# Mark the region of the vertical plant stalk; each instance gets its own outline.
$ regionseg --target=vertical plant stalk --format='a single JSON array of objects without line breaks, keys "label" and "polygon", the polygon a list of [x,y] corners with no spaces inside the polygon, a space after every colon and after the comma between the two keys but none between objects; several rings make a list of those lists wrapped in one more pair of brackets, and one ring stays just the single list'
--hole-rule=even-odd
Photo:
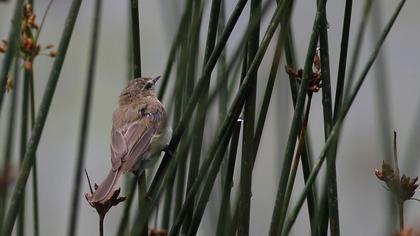
[{"label": "vertical plant stalk", "polygon": [[[18,104],[17,104],[19,93],[19,80],[21,79],[19,75],[19,60],[16,58],[15,60],[13,78],[14,76],[14,81],[13,90],[11,96],[12,96],[8,114],[9,115],[8,119],[7,132],[7,137],[5,141],[4,158],[2,168],[1,167],[0,172],[7,179],[9,175],[5,173],[11,173],[11,165],[10,163],[13,155],[12,152],[14,146],[15,132],[14,134],[16,123],[16,117]],[[2,225],[6,208],[6,200],[7,194],[9,187],[6,181],[5,184],[0,187],[0,228],[2,228]]]},{"label": "vertical plant stalk", "polygon": [[[211,73],[206,80],[206,82],[203,88],[203,93],[201,97],[198,102],[197,112],[196,119],[194,123],[193,134],[194,137],[192,142],[191,155],[188,175],[187,186],[187,193],[192,185],[197,175],[199,168],[202,147],[204,130],[206,122],[206,116],[208,107],[206,106],[208,102],[210,79]],[[205,51],[203,64],[202,68],[203,70],[214,48],[216,40],[218,25],[219,16],[220,12],[221,0],[212,0],[209,23],[207,34]],[[188,212],[184,222],[185,227],[183,228],[188,229],[193,213],[193,206]]]},{"label": "vertical plant stalk", "polygon": [[240,129],[241,123],[237,121],[232,124],[233,128],[232,132],[228,132],[224,134],[222,140],[219,145],[218,149],[214,157],[215,160],[210,167],[209,172],[203,187],[203,190],[199,198],[192,220],[189,230],[187,235],[192,236],[196,235],[206,206],[218,172],[219,172],[221,163],[225,154],[228,145],[232,135],[238,133]]},{"label": "vertical plant stalk", "polygon": [[306,132],[309,116],[312,98],[313,93],[312,92],[308,92],[308,98],[305,111],[304,116],[299,134],[298,141],[298,143],[293,161],[292,167],[286,189],[284,204],[279,222],[278,223],[278,227],[277,231],[281,233],[283,226],[291,196],[297,171],[304,145],[305,138]]},{"label": "vertical plant stalk", "polygon": [[401,0],[398,5],[392,16],[386,25],[374,49],[356,82],[354,87],[349,94],[349,95],[344,102],[341,110],[334,125],[331,130],[331,132],[325,143],[324,147],[322,149],[317,162],[313,169],[309,178],[302,192],[299,196],[296,203],[295,207],[291,211],[291,213],[285,222],[285,226],[283,230],[282,235],[288,235],[291,229],[302,206],[306,196],[310,187],[313,183],[325,159],[327,150],[337,137],[337,136],[340,131],[341,125],[351,106],[362,85],[380,50],[382,45],[391,29],[402,8],[405,4],[405,0]]},{"label": "vertical plant stalk", "polygon": [[[301,157],[303,174],[304,180],[306,184],[313,166],[312,162],[312,155],[310,149],[309,131],[306,131],[307,135],[306,135]],[[313,231],[315,223],[317,208],[317,189],[314,184],[310,189],[307,197],[307,201],[309,217],[311,226],[312,234],[317,231]],[[287,32],[285,48],[285,56],[287,64],[292,66],[293,68],[297,68],[297,64],[295,61],[296,56],[295,55],[293,35],[290,25],[287,29],[286,27]],[[297,87],[296,78],[289,74],[289,81],[292,98],[292,104],[295,109],[298,90],[297,92]]]},{"label": "vertical plant stalk", "polygon": [[370,14],[371,8],[372,8],[373,0],[366,0],[365,3],[363,10],[362,18],[361,18],[359,23],[358,30],[354,47],[353,56],[350,65],[349,70],[349,74],[348,72],[346,83],[344,96],[347,97],[348,94],[352,86],[352,82],[353,82],[357,66],[357,64],[359,60],[360,52],[362,48],[362,44],[363,38],[365,34],[365,30],[367,25],[366,23]]},{"label": "vertical plant stalk", "polygon": [[125,232],[127,232],[127,229],[129,217],[131,207],[133,202],[136,184],[137,184],[135,180],[134,179],[130,181],[128,181],[128,191],[126,203],[125,203],[122,216],[120,219],[119,226],[118,227],[117,234],[115,234],[119,236],[121,235],[125,235]]},{"label": "vertical plant stalk", "polygon": [[133,54],[134,72],[134,77],[136,78],[141,77],[141,55],[140,38],[140,34],[139,13],[139,7],[138,0],[130,0],[131,2],[131,15],[132,37]]},{"label": "vertical plant stalk", "polygon": [[[349,38],[351,20],[352,6],[352,0],[346,0],[342,33],[340,52],[338,71],[337,78],[336,92],[334,106],[334,123],[338,116],[342,103],[344,92],[344,85],[346,68],[347,62],[347,58]],[[319,210],[318,219],[318,223],[319,231],[320,235],[326,235],[328,228],[328,222],[329,214],[327,204],[328,206],[328,177],[325,181],[324,189]],[[338,138],[333,145],[332,143],[331,151],[327,156],[335,156],[337,152]]]},{"label": "vertical plant stalk", "polygon": [[[243,133],[242,152],[240,182],[238,222],[238,236],[245,236],[249,235],[250,214],[251,204],[251,192],[253,165],[254,167],[253,158],[253,147],[255,119],[257,79],[257,70],[249,76],[253,78],[250,91],[247,94],[244,107],[244,122]],[[249,25],[251,25],[251,31],[248,40],[248,61],[247,63],[249,68],[258,50],[259,42],[260,25],[261,17],[261,0],[251,0]]]},{"label": "vertical plant stalk", "polygon": [[81,191],[82,178],[86,153],[86,147],[87,147],[89,124],[91,111],[92,97],[93,93],[96,68],[97,54],[99,43],[99,37],[101,24],[102,4],[102,0],[96,0],[95,2],[92,28],[89,57],[89,66],[86,79],[86,84],[83,105],[82,116],[81,118],[82,122],[80,128],[78,150],[77,164],[76,164],[72,195],[72,199],[70,207],[70,215],[68,229],[68,236],[76,235],[77,229],[77,224]]},{"label": "vertical plant stalk", "polygon": [[[386,48],[383,48],[376,61],[375,65],[374,76],[376,77],[375,82],[375,88],[374,90],[376,103],[375,108],[378,115],[378,135],[380,138],[382,154],[385,160],[390,162],[392,159],[391,151],[389,143],[392,143],[392,134],[388,131],[392,130],[393,123],[392,120],[390,96],[389,84],[389,78]],[[383,28],[382,17],[382,1],[375,1],[375,5],[372,11],[372,25],[371,29],[372,35],[380,35],[380,29]],[[384,228],[384,232],[392,232],[396,216],[396,210],[393,206],[393,201],[392,196],[386,195],[387,202],[390,207],[387,208],[388,212],[386,216],[387,227]],[[416,162],[411,162],[411,166],[416,166]]]},{"label": "vertical plant stalk", "polygon": [[[330,73],[328,35],[328,23],[326,13],[326,9],[324,9],[325,13],[323,16],[320,35],[320,43],[321,65],[322,93],[322,97],[324,120],[324,127],[325,141],[330,133],[333,123],[332,99],[331,90]],[[328,207],[330,222],[330,230],[331,236],[339,236],[340,234],[338,205],[337,192],[336,161],[336,151],[331,147],[327,152],[327,189]]]},{"label": "vertical plant stalk", "polygon": [[101,215],[100,213],[99,218],[99,235],[102,236],[104,235],[104,215]]},{"label": "vertical plant stalk", "polygon": [[290,130],[287,144],[285,152],[281,175],[276,197],[269,233],[270,236],[278,235],[282,232],[277,231],[279,228],[277,224],[278,220],[281,219],[282,208],[284,205],[285,192],[290,172],[294,149],[295,149],[296,140],[302,118],[306,92],[309,84],[309,79],[311,75],[313,59],[314,57],[319,35],[321,19],[325,9],[326,0],[320,0],[318,4],[317,11],[314,22],[313,27],[305,62],[303,78],[300,85],[298,95],[297,97],[295,110]]},{"label": "vertical plant stalk", "polygon": [[3,59],[2,66],[0,74],[0,111],[1,113],[2,104],[4,96],[8,73],[13,61],[13,57],[17,54],[15,54],[18,49],[19,44],[20,40],[20,28],[23,12],[24,0],[17,0],[16,3],[13,15],[11,22],[11,27],[8,39],[8,49],[5,54]]},{"label": "vertical plant stalk", "polygon": [[[29,104],[30,98],[29,89],[29,85],[31,78],[31,73],[26,70],[24,71],[23,82],[22,107],[21,108],[21,127],[20,150],[20,161],[21,165],[25,156],[26,147],[28,140],[28,136],[29,110]],[[26,198],[25,189],[24,187],[21,205],[21,209],[19,211],[17,227],[16,232],[18,236],[24,235],[25,208],[25,202]]]},{"label": "vertical plant stalk", "polygon": [[166,90],[169,79],[173,64],[175,61],[176,54],[178,49],[186,34],[187,28],[187,22],[191,13],[192,5],[193,1],[192,0],[188,0],[185,5],[185,9],[180,21],[175,38],[172,43],[169,54],[166,64],[163,76],[162,77],[160,83],[160,88],[158,94],[158,100],[162,100]]},{"label": "vertical plant stalk", "polygon": [[23,194],[35,157],[35,153],[39,143],[51,103],[59,77],[66,53],[77,17],[80,8],[81,0],[73,0],[66,21],[58,49],[58,54],[54,61],[53,65],[40,107],[37,116],[34,128],[31,134],[31,137],[26,147],[25,155],[20,173],[10,202],[6,219],[0,234],[6,236],[11,235],[16,217],[21,205]]},{"label": "vertical plant stalk", "polygon": [[[397,134],[394,130],[393,149],[393,156],[394,160],[395,174],[397,180],[400,181],[400,171],[398,162],[397,145]],[[397,198],[396,197],[397,206],[398,204],[399,222],[399,231],[402,231],[404,228],[404,205],[403,207],[404,201]],[[400,183],[397,184],[398,188],[398,193],[400,193],[402,192]]]},{"label": "vertical plant stalk", "polygon": [[[139,11],[139,4],[138,0],[131,0],[131,30],[132,40],[133,58],[133,62],[134,78],[138,78],[142,76],[141,63],[141,55],[140,34]],[[146,192],[146,179],[145,170],[137,176],[138,196],[138,202],[139,210],[138,214],[141,214],[141,212],[144,207],[144,200]],[[147,234],[147,227],[142,229],[142,234]]]},{"label": "vertical plant stalk", "polygon": [[[32,176],[33,194],[33,207],[34,229],[34,235],[36,236],[40,235],[39,228],[39,215],[38,192],[37,165],[36,154],[34,154],[35,158],[33,166]],[[34,85],[34,81],[33,72],[32,70],[28,72],[30,76],[29,81],[29,87],[30,99],[31,105],[30,103],[31,119],[31,125],[32,129],[33,129],[35,122],[35,102]]]},{"label": "vertical plant stalk", "polygon": [[231,191],[233,184],[233,177],[236,159],[238,145],[240,130],[240,128],[235,129],[231,139],[230,146],[228,162],[228,166],[226,170],[225,176],[225,180],[223,188],[222,200],[221,202],[216,232],[216,236],[224,236],[228,232],[230,219],[229,220],[230,214],[230,201]]},{"label": "vertical plant stalk", "polygon": [[[21,111],[20,144],[20,162],[21,164],[23,160],[25,155],[25,150],[27,142],[28,126],[28,114],[29,94],[28,90],[29,84],[29,75],[26,70],[24,72],[23,82],[22,89]],[[22,203],[22,209],[19,210],[18,222],[17,235],[19,235],[19,233],[23,231],[24,212],[25,206],[24,208],[25,202],[25,188],[23,193],[22,200],[21,205]],[[5,219],[4,219],[3,223],[7,220]]]}]

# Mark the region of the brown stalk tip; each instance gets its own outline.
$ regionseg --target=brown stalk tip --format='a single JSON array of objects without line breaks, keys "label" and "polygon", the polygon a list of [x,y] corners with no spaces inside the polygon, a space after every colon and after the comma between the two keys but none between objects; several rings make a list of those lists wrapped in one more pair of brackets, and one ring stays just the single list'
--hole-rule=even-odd
[{"label": "brown stalk tip", "polygon": [[0,53],[4,53],[6,52],[8,48],[8,44],[7,40],[3,39],[1,40],[0,49]]},{"label": "brown stalk tip", "polygon": [[[95,208],[98,213],[100,217],[105,217],[106,213],[109,211],[112,206],[115,206],[122,202],[127,198],[125,197],[119,197],[120,191],[120,189],[115,189],[111,197],[105,201],[104,202],[100,202],[92,201],[92,195],[90,192],[86,193],[85,192],[85,197],[89,204],[94,208]],[[95,187],[98,185],[94,184],[96,185]]]},{"label": "brown stalk tip", "polygon": [[51,50],[48,55],[53,58],[57,56],[57,51],[55,50]]},{"label": "brown stalk tip", "polygon": [[167,235],[168,231],[167,233],[167,230],[163,229],[149,229],[148,236],[163,236]]}]

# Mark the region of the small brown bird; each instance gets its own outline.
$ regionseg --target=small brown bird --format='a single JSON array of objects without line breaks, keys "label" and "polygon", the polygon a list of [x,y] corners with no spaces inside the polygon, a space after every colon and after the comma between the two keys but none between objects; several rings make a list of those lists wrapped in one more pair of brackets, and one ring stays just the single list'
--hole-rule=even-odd
[{"label": "small brown bird", "polygon": [[105,202],[112,196],[114,188],[120,176],[128,172],[132,172],[138,175],[142,173],[151,159],[153,155],[163,150],[167,145],[171,136],[171,129],[167,126],[166,113],[163,106],[156,96],[155,91],[155,84],[160,77],[152,78],[143,77],[131,80],[127,86],[121,93],[118,100],[118,105],[113,114],[113,125],[111,133],[111,159],[112,167],[108,175],[95,191],[89,198],[89,202]]}]

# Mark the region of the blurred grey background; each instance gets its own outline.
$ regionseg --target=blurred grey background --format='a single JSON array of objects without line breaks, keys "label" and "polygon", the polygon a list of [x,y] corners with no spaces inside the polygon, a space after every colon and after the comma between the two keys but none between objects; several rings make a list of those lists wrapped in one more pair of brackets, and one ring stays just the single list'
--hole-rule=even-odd
[{"label": "blurred grey background", "polygon": [[[418,157],[419,105],[420,46],[415,42],[420,42],[418,11],[420,7],[420,1],[408,0],[385,43],[382,52],[385,57],[386,75],[378,77],[373,67],[346,119],[340,142],[337,164],[340,222],[343,235],[382,235],[387,226],[386,217],[387,212],[386,195],[390,194],[373,175],[373,169],[380,167],[386,151],[381,145],[381,134],[391,135],[393,130],[398,131],[398,145],[401,171],[411,176],[420,174]],[[43,134],[37,153],[38,162],[41,235],[64,235],[67,230],[82,106],[82,100],[87,71],[87,60],[94,1],[84,1],[82,5]],[[93,181],[99,182],[108,171],[111,115],[115,107],[117,96],[127,80],[128,1],[117,1],[105,0],[104,5],[93,104],[89,135],[86,166]],[[255,167],[253,189],[250,231],[252,235],[264,235],[268,232],[285,144],[292,113],[288,82],[281,69],[276,85]],[[153,76],[162,74],[181,13],[183,1],[140,1],[142,74]],[[315,1],[297,1],[293,18],[293,26],[299,63],[303,64],[314,17]],[[344,1],[329,1],[327,5],[331,62],[332,88],[335,89],[344,7]],[[71,1],[55,0],[47,17],[39,42],[44,45],[51,43],[57,45]],[[314,153],[316,157],[323,145],[324,138],[321,94],[315,94],[309,122]],[[390,130],[380,130],[377,95],[376,88],[378,81],[387,83],[392,125]],[[78,235],[97,235],[97,214],[82,198],[80,209]],[[35,75],[36,101],[38,106],[46,83],[53,59],[46,57],[38,57],[34,65]],[[379,35],[372,33],[372,18],[369,18],[359,65],[364,65]],[[0,3],[0,38],[7,38],[14,3]],[[249,5],[247,5],[229,42],[228,54],[232,52],[248,22]],[[389,18],[399,1],[393,0],[376,0],[372,10],[381,12],[383,24]],[[364,1],[354,1],[349,58],[351,58],[355,36]],[[123,205],[112,209],[105,219],[105,232],[109,235],[114,234]],[[420,204],[412,201],[407,203],[406,225],[413,226],[420,222]],[[214,210],[208,210],[199,230],[200,235],[212,235],[215,228]],[[293,235],[308,235],[309,223],[305,206],[293,229]],[[259,72],[259,92],[265,87],[271,56],[267,56]],[[5,118],[7,105],[5,105],[0,122],[0,150],[4,149]],[[205,40],[209,7],[207,3],[200,44],[201,56]],[[35,12],[40,19],[48,2],[47,0],[35,0]],[[27,210],[27,235],[32,235],[32,212]],[[299,171],[295,196],[300,193],[303,181]],[[236,1],[227,1],[226,16],[230,14]],[[269,17],[266,17],[261,28],[261,36],[265,31]],[[27,191],[27,201],[30,205],[31,183]],[[88,191],[88,184],[84,181],[83,192]],[[209,129],[215,129],[216,122],[212,121]],[[15,156],[18,155],[18,144],[15,142]],[[274,49],[270,48],[267,53],[271,55]],[[213,198],[218,198],[216,188]],[[8,104],[9,95],[4,103]],[[167,95],[164,104],[168,103]]]}]

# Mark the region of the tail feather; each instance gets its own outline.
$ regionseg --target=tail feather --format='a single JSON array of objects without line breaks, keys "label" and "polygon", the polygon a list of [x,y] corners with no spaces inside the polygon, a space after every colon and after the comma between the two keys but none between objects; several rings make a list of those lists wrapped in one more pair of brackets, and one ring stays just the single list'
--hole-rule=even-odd
[{"label": "tail feather", "polygon": [[94,202],[103,202],[107,200],[112,196],[115,184],[116,184],[121,174],[121,171],[117,170],[115,171],[111,169],[107,176],[95,191],[92,196],[91,200],[89,201]]}]

